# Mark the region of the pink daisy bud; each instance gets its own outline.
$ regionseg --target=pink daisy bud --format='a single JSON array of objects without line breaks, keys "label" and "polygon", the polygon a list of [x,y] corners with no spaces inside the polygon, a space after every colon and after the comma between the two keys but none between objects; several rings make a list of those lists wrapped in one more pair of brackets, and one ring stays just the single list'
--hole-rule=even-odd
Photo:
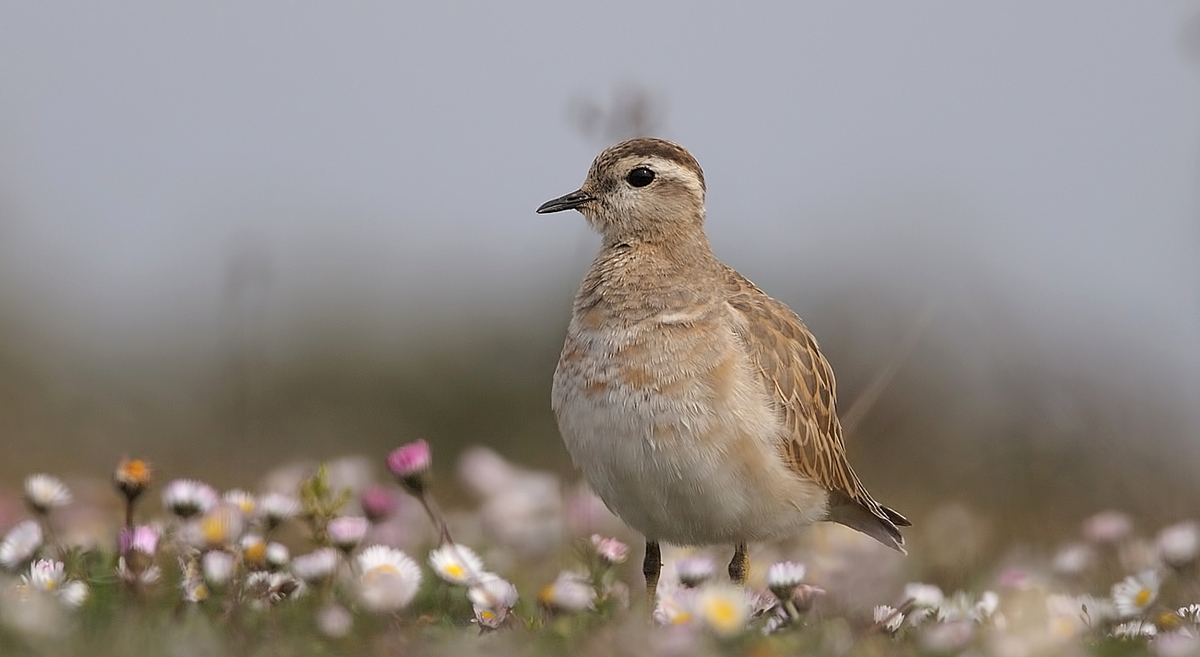
[{"label": "pink daisy bud", "polygon": [[404,486],[414,493],[419,494],[424,490],[432,461],[430,445],[422,439],[402,446],[392,451],[387,458],[387,464],[388,468]]},{"label": "pink daisy bud", "polygon": [[370,485],[363,490],[360,496],[360,505],[366,517],[373,523],[377,523],[387,519],[396,511],[396,501],[391,490],[378,485]]}]

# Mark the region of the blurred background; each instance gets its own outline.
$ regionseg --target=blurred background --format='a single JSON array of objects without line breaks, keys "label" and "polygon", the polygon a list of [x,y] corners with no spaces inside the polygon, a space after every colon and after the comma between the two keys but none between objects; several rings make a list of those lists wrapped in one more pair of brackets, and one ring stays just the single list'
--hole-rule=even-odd
[{"label": "blurred background", "polygon": [[377,462],[399,443],[426,436],[444,472],[467,446],[483,443],[518,464],[575,479],[549,409],[550,384],[574,291],[599,243],[577,214],[535,216],[539,203],[576,188],[599,149],[631,134],[650,133],[685,144],[707,171],[710,237],[719,256],[805,317],[838,373],[843,411],[854,409],[850,457],[878,499],[905,512],[932,541],[969,524],[988,536],[1051,537],[1106,506],[1131,511],[1148,526],[1198,514],[1200,489],[1200,3],[1067,2],[762,3],[611,2],[585,8],[557,3],[0,3],[0,489],[15,495],[31,471],[104,478],[122,454],[150,458],[164,478],[188,476],[248,487],[266,469],[287,461],[362,454]]}]

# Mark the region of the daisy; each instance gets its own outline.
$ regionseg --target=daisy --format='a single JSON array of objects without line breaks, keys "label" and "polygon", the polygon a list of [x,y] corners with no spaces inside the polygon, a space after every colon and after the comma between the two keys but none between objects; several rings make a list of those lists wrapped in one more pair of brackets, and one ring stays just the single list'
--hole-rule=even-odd
[{"label": "daisy", "polygon": [[327,526],[327,533],[332,544],[346,552],[350,552],[361,543],[369,527],[369,522],[365,517],[355,516],[343,516],[331,519]]},{"label": "daisy", "polygon": [[181,518],[187,519],[210,511],[218,503],[218,496],[215,490],[206,484],[192,480],[181,479],[170,482],[164,489],[162,495],[163,506]]},{"label": "daisy", "polygon": [[710,629],[721,637],[730,637],[742,633],[750,617],[751,609],[743,589],[739,587],[727,586],[711,586],[700,590],[696,603],[697,614]]},{"label": "daisy", "polygon": [[201,564],[205,580],[214,587],[221,587],[231,579],[234,573],[236,560],[233,554],[222,550],[212,550],[205,553],[201,559]]},{"label": "daisy", "polygon": [[236,506],[245,517],[253,517],[257,510],[257,499],[250,493],[240,489],[233,489],[226,492],[223,496],[223,502]]},{"label": "daisy", "polygon": [[1144,612],[1156,600],[1159,590],[1160,578],[1157,572],[1153,570],[1146,570],[1136,575],[1132,575],[1112,587],[1111,597],[1118,616],[1122,618],[1129,618]]},{"label": "daisy", "polygon": [[300,579],[311,584],[322,581],[333,575],[337,568],[339,561],[339,553],[333,548],[327,547],[318,549],[306,554],[295,557],[292,561],[291,566],[292,572]]},{"label": "daisy", "polygon": [[372,612],[383,613],[398,611],[411,603],[419,588],[422,578],[421,570],[417,564],[402,551],[382,545],[375,545],[366,548],[357,555],[356,562],[360,573],[358,581],[358,596],[364,607]]},{"label": "daisy", "polygon": [[270,573],[262,571],[257,571],[249,574],[246,579],[246,590],[255,596],[254,606],[261,609],[274,604],[286,598],[293,598],[299,596],[305,590],[302,583],[288,573]]},{"label": "daisy", "polygon": [[688,556],[678,560],[675,565],[676,574],[681,584],[690,588],[695,588],[712,578],[715,568],[713,561],[708,556]]},{"label": "daisy", "polygon": [[148,462],[141,459],[133,459],[123,458],[114,472],[113,481],[117,489],[131,502],[139,497],[151,483],[153,472]]},{"label": "daisy", "polygon": [[874,607],[873,617],[876,624],[885,629],[891,633],[897,632],[904,622],[905,615],[897,609],[888,605],[879,605]]},{"label": "daisy", "polygon": [[804,564],[787,561],[774,564],[767,568],[766,577],[768,587],[780,602],[785,602],[791,598],[794,591],[802,582],[806,571]]},{"label": "daisy", "polygon": [[1200,525],[1191,521],[1176,524],[1165,528],[1159,533],[1156,543],[1158,553],[1163,562],[1170,566],[1178,568],[1186,565],[1195,560],[1200,549]]},{"label": "daisy", "polygon": [[483,571],[481,558],[468,547],[448,542],[429,553],[429,564],[436,574],[448,583],[456,585],[469,585],[476,581]]},{"label": "daisy", "polygon": [[26,520],[17,524],[8,532],[0,543],[0,563],[6,568],[12,570],[17,568],[32,558],[43,542],[43,535],[41,527],[36,521]]},{"label": "daisy", "polygon": [[1195,624],[1200,624],[1200,603],[1193,603],[1180,608],[1175,612],[1179,617]]},{"label": "daisy", "polygon": [[248,566],[255,569],[263,569],[266,565],[266,554],[267,544],[264,538],[255,534],[246,534],[239,542],[243,559]]},{"label": "daisy", "polygon": [[40,559],[31,564],[28,575],[22,575],[22,584],[32,590],[54,594],[67,606],[73,608],[78,608],[86,599],[88,591],[86,584],[78,581],[66,580],[63,563],[55,560]]},{"label": "daisy", "polygon": [[697,595],[697,590],[678,585],[673,585],[665,582],[657,590],[654,614],[654,620],[661,625],[683,625],[691,623],[695,618],[694,612]]},{"label": "daisy", "polygon": [[185,528],[185,536],[188,542],[195,547],[203,549],[222,548],[233,545],[240,539],[245,528],[245,518],[237,506],[230,504],[220,504],[212,509],[202,517],[195,520]]},{"label": "daisy", "polygon": [[30,508],[37,514],[47,514],[53,509],[68,505],[72,500],[72,495],[66,485],[59,479],[53,476],[45,474],[36,474],[27,478],[24,483],[25,499]]},{"label": "daisy", "polygon": [[296,515],[300,508],[299,502],[294,498],[288,495],[273,492],[266,494],[259,498],[257,506],[268,527],[273,528]]},{"label": "daisy", "polygon": [[1084,536],[1090,541],[1100,544],[1113,544],[1119,542],[1128,537],[1132,530],[1132,520],[1127,514],[1113,510],[1107,510],[1096,514],[1085,521],[1083,527]]},{"label": "daisy", "polygon": [[[137,559],[128,559],[124,556],[120,556],[118,562],[116,570],[119,578],[125,582],[144,586],[153,584],[160,580],[162,572],[158,565],[151,563],[147,566],[139,564],[131,564],[131,561],[145,561],[145,556]],[[137,566],[137,570],[130,566]]]},{"label": "daisy", "polygon": [[431,450],[429,444],[423,439],[402,446],[392,451],[386,459],[388,470],[411,492],[419,494],[425,489],[432,462]]},{"label": "daisy", "polygon": [[919,583],[910,583],[905,586],[904,593],[905,598],[911,600],[914,607],[928,609],[935,609],[942,604],[945,598],[944,594],[940,588],[934,585]]},{"label": "daisy", "polygon": [[563,571],[558,576],[554,582],[543,587],[538,596],[540,603],[551,609],[564,612],[580,612],[593,607],[596,595],[595,590],[587,580],[584,574],[575,572]]},{"label": "daisy", "polygon": [[159,539],[159,534],[152,526],[140,525],[132,528],[121,528],[118,537],[118,544],[119,552],[124,555],[134,552],[147,556],[153,557],[156,552]]},{"label": "daisy", "polygon": [[353,627],[353,615],[344,607],[334,603],[323,606],[317,613],[315,618],[317,628],[324,636],[337,639],[345,637]]},{"label": "daisy", "polygon": [[1112,629],[1112,636],[1119,638],[1147,638],[1156,636],[1158,631],[1157,627],[1152,622],[1137,620],[1119,624]]},{"label": "daisy", "polygon": [[288,565],[290,558],[290,554],[288,548],[283,544],[275,542],[268,543],[264,552],[264,559],[267,565],[272,569],[282,569]]},{"label": "daisy", "polygon": [[604,563],[611,566],[626,562],[629,552],[629,546],[616,538],[604,537],[598,534],[593,534],[591,537],[592,546],[596,553]]},{"label": "daisy", "polygon": [[511,610],[516,604],[519,596],[515,587],[505,580],[491,573],[483,573],[477,583],[468,589],[467,596],[473,607],[476,620],[481,626],[491,629],[495,629],[501,626],[507,618]]}]

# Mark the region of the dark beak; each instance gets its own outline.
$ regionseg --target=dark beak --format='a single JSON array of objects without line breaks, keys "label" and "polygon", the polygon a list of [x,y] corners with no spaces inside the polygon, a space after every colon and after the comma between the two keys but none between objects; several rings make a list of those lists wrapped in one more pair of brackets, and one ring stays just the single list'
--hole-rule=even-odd
[{"label": "dark beak", "polygon": [[586,202],[594,200],[592,196],[585,192],[581,189],[543,203],[536,211],[539,214],[558,212],[577,208]]}]

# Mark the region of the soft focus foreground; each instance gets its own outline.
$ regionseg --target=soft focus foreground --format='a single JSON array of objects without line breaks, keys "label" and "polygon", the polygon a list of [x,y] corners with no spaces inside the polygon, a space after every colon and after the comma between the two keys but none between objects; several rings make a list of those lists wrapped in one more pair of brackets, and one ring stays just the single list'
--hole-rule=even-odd
[{"label": "soft focus foreground", "polygon": [[[1108,510],[1089,517],[1074,537],[1045,555],[1017,549],[1001,563],[977,571],[962,590],[949,591],[921,580],[939,573],[903,557],[850,530],[831,525],[816,527],[797,543],[754,546],[747,587],[729,585],[720,551],[669,549],[656,601],[645,600],[632,537],[587,489],[565,486],[551,473],[525,470],[482,446],[466,450],[457,465],[459,483],[481,502],[472,509],[443,514],[430,486],[434,461],[431,445],[421,439],[376,458],[348,457],[315,466],[284,464],[255,484],[258,491],[218,490],[203,481],[169,478],[141,459],[122,459],[107,490],[90,484],[73,489],[53,474],[27,476],[23,493],[27,517],[11,527],[0,542],[0,651],[9,654],[566,654],[985,654],[1009,657],[1092,653],[1186,655],[1200,652],[1200,582],[1196,570],[1200,524],[1182,521],[1149,536],[1137,533],[1128,515]],[[982,539],[965,523],[947,543]]]}]

